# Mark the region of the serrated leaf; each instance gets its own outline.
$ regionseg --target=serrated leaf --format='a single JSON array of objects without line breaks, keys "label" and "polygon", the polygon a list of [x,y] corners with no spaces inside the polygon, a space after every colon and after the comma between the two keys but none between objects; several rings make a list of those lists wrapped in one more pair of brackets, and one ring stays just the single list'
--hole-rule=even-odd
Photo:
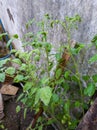
[{"label": "serrated leaf", "polygon": [[5,80],[5,73],[3,72],[4,73],[0,73],[0,82],[4,82]]},{"label": "serrated leaf", "polygon": [[16,113],[20,112],[21,108],[19,105],[16,107]]},{"label": "serrated leaf", "polygon": [[23,71],[21,70],[25,71],[27,67],[27,65],[23,63],[20,67],[19,70],[20,70]]},{"label": "serrated leaf", "polygon": [[89,62],[92,63],[97,61],[97,54],[96,54],[91,58],[90,58]]},{"label": "serrated leaf", "polygon": [[84,89],[84,94],[89,96],[93,96],[93,94],[94,94],[96,89],[94,84],[93,83],[89,83],[87,87],[87,88]]},{"label": "serrated leaf", "polygon": [[20,65],[22,64],[21,60],[17,58],[13,59],[12,62],[13,62]]},{"label": "serrated leaf", "polygon": [[11,67],[7,68],[5,72],[10,75],[16,74],[15,73],[15,68]]},{"label": "serrated leaf", "polygon": [[56,76],[55,74],[57,80],[61,75],[62,73],[62,69],[61,68],[56,71]]},{"label": "serrated leaf", "polygon": [[39,89],[37,87],[33,87],[35,88],[31,89],[31,92],[28,94],[33,95],[35,93],[37,93],[35,92]]},{"label": "serrated leaf", "polygon": [[47,85],[49,82],[49,78],[48,78],[44,76],[41,80],[42,85],[46,85],[45,84]]},{"label": "serrated leaf", "polygon": [[17,75],[14,79],[15,82],[20,82],[24,80],[26,78],[24,76],[19,74],[20,75]]},{"label": "serrated leaf", "polygon": [[39,101],[40,99],[44,104],[44,105],[48,106],[49,103],[52,95],[52,91],[50,87],[47,86],[47,87],[40,88],[37,92],[35,98],[35,103],[36,105]]}]

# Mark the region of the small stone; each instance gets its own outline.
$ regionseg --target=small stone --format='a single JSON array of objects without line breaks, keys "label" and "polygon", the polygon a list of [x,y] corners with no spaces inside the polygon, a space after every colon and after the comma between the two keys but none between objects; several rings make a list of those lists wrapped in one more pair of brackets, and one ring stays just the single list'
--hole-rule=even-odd
[{"label": "small stone", "polygon": [[10,95],[16,95],[17,92],[19,88],[16,87],[12,85],[8,84],[4,84],[0,90],[1,94]]}]

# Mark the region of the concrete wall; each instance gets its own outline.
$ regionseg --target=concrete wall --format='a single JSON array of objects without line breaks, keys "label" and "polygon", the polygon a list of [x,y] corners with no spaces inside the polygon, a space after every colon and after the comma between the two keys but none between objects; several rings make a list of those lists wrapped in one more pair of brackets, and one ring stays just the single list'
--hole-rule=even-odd
[{"label": "concrete wall", "polygon": [[[2,20],[6,29],[11,35],[17,33],[21,38],[22,36],[22,34],[25,33],[25,23],[30,19],[34,17],[35,17],[38,19],[40,19],[47,13],[51,14],[54,18],[64,19],[65,15],[72,16],[75,14],[79,14],[82,18],[82,21],[80,25],[79,24],[79,29],[80,30],[76,31],[74,38],[78,41],[85,42],[89,42],[93,36],[97,31],[97,25],[96,27],[97,21],[97,11],[96,9],[97,5],[97,1],[95,0],[69,0],[29,0],[3,0],[5,1],[0,0],[0,17]],[[53,41],[56,41],[56,39],[60,40],[61,38],[61,34],[54,34],[53,39],[54,37]]]},{"label": "concrete wall", "polygon": [[[64,19],[65,16],[72,16],[76,14],[78,14],[82,17],[82,21],[80,25],[79,23],[79,29],[73,34],[73,38],[78,41],[80,42],[89,43],[92,38],[97,32],[97,1],[95,0],[0,0],[0,17],[2,20],[6,29],[9,33],[11,35],[12,35],[16,33],[20,36],[20,39],[26,31],[25,25],[28,20],[34,18],[35,16],[37,20],[41,19],[44,15],[44,14],[48,13],[54,17],[52,18]],[[64,40],[64,34],[62,34],[62,30],[59,28],[55,29],[57,30],[53,30],[52,34],[50,37],[50,38],[53,42],[55,46],[58,46],[58,41]],[[22,49],[22,43],[19,41],[15,41],[14,43],[17,49]],[[32,31],[36,29],[34,28],[32,28]],[[86,54],[89,55],[90,51]],[[88,66],[83,64],[83,66]],[[94,54],[94,51],[93,52]],[[87,60],[87,57],[86,58]]]}]

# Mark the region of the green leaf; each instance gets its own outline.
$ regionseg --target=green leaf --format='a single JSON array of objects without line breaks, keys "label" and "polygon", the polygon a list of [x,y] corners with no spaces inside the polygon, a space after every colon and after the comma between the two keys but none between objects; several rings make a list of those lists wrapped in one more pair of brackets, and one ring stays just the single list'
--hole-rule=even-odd
[{"label": "green leaf", "polygon": [[7,68],[5,72],[10,75],[16,74],[15,73],[15,68],[11,67]]},{"label": "green leaf", "polygon": [[26,83],[23,88],[24,91],[29,91],[27,90],[31,89],[32,86],[32,82],[26,82]]},{"label": "green leaf", "polygon": [[56,103],[59,101],[59,96],[58,95],[54,93],[52,96],[52,100],[55,104]]},{"label": "green leaf", "polygon": [[65,92],[66,93],[68,91],[70,87],[68,83],[66,82],[64,82],[63,85]]},{"label": "green leaf", "polygon": [[13,59],[12,62],[13,62],[20,65],[22,64],[21,60],[17,58]]},{"label": "green leaf", "polygon": [[13,40],[13,38],[11,39],[7,42],[7,47],[9,47]]},{"label": "green leaf", "polygon": [[35,104],[38,104],[40,99],[40,90],[41,89],[37,90],[35,97]]},{"label": "green leaf", "polygon": [[38,55],[40,55],[40,50],[39,49],[35,49],[33,50],[32,51],[32,52]]},{"label": "green leaf", "polygon": [[82,76],[83,80],[88,81],[90,78],[91,77],[87,75],[83,75],[85,76]]},{"label": "green leaf", "polygon": [[3,72],[4,73],[0,73],[0,82],[4,82],[5,80],[5,73]]},{"label": "green leaf", "polygon": [[94,84],[93,83],[89,83],[87,87],[87,88],[84,89],[84,94],[89,96],[93,96],[93,94],[94,94],[96,89]]},{"label": "green leaf", "polygon": [[97,34],[96,34],[91,41],[91,42],[95,43],[96,40],[97,42]]},{"label": "green leaf", "polygon": [[21,108],[19,105],[16,107],[16,113],[20,112]]},{"label": "green leaf", "polygon": [[16,49],[12,49],[11,52],[12,53],[16,53],[18,51]]},{"label": "green leaf", "polygon": [[[0,124],[0,128],[3,130],[5,129],[4,125],[2,124]],[[1,121],[1,123],[2,123],[2,122]]]},{"label": "green leaf", "polygon": [[96,47],[97,49],[97,34],[96,34],[91,41]]},{"label": "green leaf", "polygon": [[59,61],[61,58],[61,54],[60,53],[56,53],[55,56],[57,61]]},{"label": "green leaf", "polygon": [[18,39],[18,34],[14,34],[13,37],[16,39]]},{"label": "green leaf", "polygon": [[36,105],[39,101],[39,98],[44,104],[44,105],[48,106],[49,103],[52,95],[52,91],[50,87],[47,86],[47,87],[40,88],[37,92],[35,98],[35,103]]},{"label": "green leaf", "polygon": [[37,54],[34,58],[34,61],[39,61],[40,60],[40,56],[38,55]]},{"label": "green leaf", "polygon": [[44,76],[41,80],[41,83],[43,86],[48,84],[49,82],[49,78],[48,78]]},{"label": "green leaf", "polygon": [[67,114],[69,114],[70,105],[70,101],[69,100],[65,102],[64,109]]},{"label": "green leaf", "polygon": [[19,100],[22,99],[24,95],[24,93],[23,93],[19,95],[17,99],[17,101],[21,101]]},{"label": "green leaf", "polygon": [[4,66],[2,65],[5,65],[9,59],[4,59],[6,60],[0,60],[0,68]]},{"label": "green leaf", "polygon": [[97,74],[96,74],[92,76],[93,81],[96,83],[97,81]]},{"label": "green leaf", "polygon": [[38,128],[38,130],[43,130],[43,125],[40,125]]},{"label": "green leaf", "polygon": [[44,41],[44,46],[47,52],[50,52],[52,48],[52,47],[51,43],[45,42]]},{"label": "green leaf", "polygon": [[89,62],[92,63],[97,61],[97,54],[96,54],[91,58],[90,58]]},{"label": "green leaf", "polygon": [[27,66],[27,65],[23,63],[19,68],[19,70],[24,71],[26,70]]},{"label": "green leaf", "polygon": [[24,110],[24,119],[26,119],[27,109],[26,107]]},{"label": "green leaf", "polygon": [[70,74],[70,71],[66,71],[64,75],[64,76],[67,80]]},{"label": "green leaf", "polygon": [[[30,38],[34,37],[34,34],[31,32],[29,32],[25,34],[24,37],[30,37]],[[23,45],[24,45],[24,44],[23,43]]]},{"label": "green leaf", "polygon": [[7,35],[7,33],[2,33],[0,32],[1,33],[0,36],[0,41],[4,38],[2,37]]},{"label": "green leaf", "polygon": [[39,88],[35,87],[33,87],[30,92],[29,95],[31,96],[36,93]]},{"label": "green leaf", "polygon": [[60,67],[56,72],[56,76],[55,74],[56,78],[57,79],[61,76],[62,72],[62,69]]},{"label": "green leaf", "polygon": [[78,101],[75,102],[75,107],[80,107],[81,105],[82,104]]},{"label": "green leaf", "polygon": [[31,26],[35,21],[35,19],[31,19],[33,20],[29,20],[26,24],[26,28],[28,29],[30,25]]},{"label": "green leaf", "polygon": [[26,78],[24,76],[19,74],[20,75],[17,75],[14,79],[15,82],[20,82],[24,80]]},{"label": "green leaf", "polygon": [[60,84],[64,83],[64,78],[62,77],[60,78],[55,81],[56,85],[60,85]]},{"label": "green leaf", "polygon": [[78,77],[74,75],[72,77],[71,75],[71,80],[77,82],[79,82],[79,77]]}]

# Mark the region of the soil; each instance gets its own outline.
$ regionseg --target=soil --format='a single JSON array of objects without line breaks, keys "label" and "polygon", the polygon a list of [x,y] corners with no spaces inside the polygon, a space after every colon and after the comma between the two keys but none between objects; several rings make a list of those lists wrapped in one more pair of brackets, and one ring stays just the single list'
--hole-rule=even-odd
[{"label": "soil", "polygon": [[[3,123],[4,128],[0,128],[0,130],[26,130],[27,128],[30,124],[33,118],[34,114],[34,112],[29,110],[27,112],[26,119],[24,119],[24,106],[21,102],[17,102],[17,98],[20,94],[22,91],[22,90],[19,86],[19,90],[18,92],[15,96],[11,96],[3,95],[4,105],[4,111],[5,117],[0,121],[2,125]],[[18,113],[16,113],[16,109],[17,105],[20,105],[21,107],[21,111]],[[49,126],[44,129],[45,130],[53,130],[55,129],[51,127],[53,126]]]},{"label": "soil", "polygon": [[[34,112],[32,110],[32,113],[29,109],[27,112],[26,118],[25,120],[23,115],[24,111],[24,106],[20,103],[22,102],[18,102],[16,101],[18,96],[21,92],[21,90],[18,90],[20,91],[16,94],[18,95],[13,96],[9,96],[3,95],[4,105],[4,112],[5,116],[2,121],[3,126],[4,124],[4,129],[1,129],[0,127],[0,130],[26,130],[26,129],[29,125],[30,124],[32,119],[33,119]],[[21,107],[21,111],[18,113],[16,113],[16,109],[17,105],[20,105]]]}]

